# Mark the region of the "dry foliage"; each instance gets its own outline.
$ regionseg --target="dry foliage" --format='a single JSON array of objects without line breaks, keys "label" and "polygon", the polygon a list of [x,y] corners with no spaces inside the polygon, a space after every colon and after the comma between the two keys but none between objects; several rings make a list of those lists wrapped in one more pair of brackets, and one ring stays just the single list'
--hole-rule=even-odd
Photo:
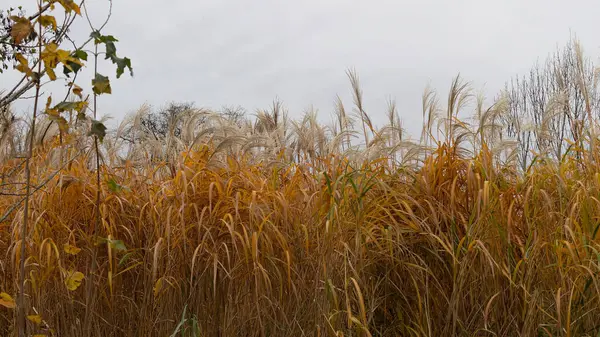
[{"label": "dry foliage", "polygon": [[[423,98],[424,127],[420,144],[405,141],[394,103],[390,103],[389,125],[377,129],[366,115],[356,74],[350,73],[359,123],[355,123],[339,100],[334,127],[318,124],[314,111],[293,122],[279,103],[259,113],[255,122],[232,122],[204,110],[188,111],[180,122],[180,134],[153,139],[139,126],[144,110],[128,119],[102,143],[101,205],[96,205],[97,185],[92,141],[79,136],[76,125],[68,136],[46,135],[37,147],[31,162],[34,195],[30,199],[30,230],[25,244],[21,238],[23,186],[18,183],[24,174],[21,159],[2,160],[0,189],[0,233],[0,336],[10,335],[14,325],[14,303],[20,247],[26,244],[26,295],[29,332],[51,336],[581,336],[597,336],[600,332],[600,244],[598,233],[600,226],[600,166],[596,135],[588,129],[559,161],[537,156],[524,172],[516,161],[510,144],[500,137],[501,121],[507,105],[501,100],[485,111],[478,100],[473,124],[456,118],[473,98],[467,86],[457,78],[452,84],[446,112],[440,114],[435,93],[429,90]],[[89,270],[91,256],[97,257],[95,273]],[[94,228],[98,208],[101,228]],[[355,144],[359,133],[365,144]]]}]

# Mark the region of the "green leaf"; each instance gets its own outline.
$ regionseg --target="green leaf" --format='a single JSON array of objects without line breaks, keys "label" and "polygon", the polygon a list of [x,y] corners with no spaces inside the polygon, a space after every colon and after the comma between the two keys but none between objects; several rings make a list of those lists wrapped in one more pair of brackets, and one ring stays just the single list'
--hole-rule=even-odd
[{"label": "green leaf", "polygon": [[103,36],[101,37],[101,41],[105,43],[112,42],[118,42],[118,40],[111,35],[107,35],[109,36]]},{"label": "green leaf", "polygon": [[90,37],[94,39],[95,44],[106,43],[118,42],[118,41],[114,36],[110,35],[101,35],[99,31],[95,30],[90,35]]},{"label": "green leaf", "polygon": [[127,249],[122,240],[107,240],[107,242],[110,246],[113,249],[117,251],[126,251]]},{"label": "green leaf", "polygon": [[87,61],[88,53],[80,49],[79,49],[74,52],[73,56],[81,60]]},{"label": "green leaf", "polygon": [[128,187],[118,184],[114,179],[110,179],[107,183],[109,190],[110,190],[115,193],[118,193],[122,191],[122,190],[131,191]]},{"label": "green leaf", "polygon": [[116,47],[114,43],[110,41],[105,42],[105,44],[106,48],[105,59],[113,58],[116,57]]},{"label": "green leaf", "polygon": [[113,60],[113,64],[114,62],[117,66],[117,70],[116,77],[119,78],[124,72],[125,67],[129,68],[130,75],[133,76],[133,73],[131,64],[131,60],[128,58],[122,58],[114,57]]},{"label": "green leaf", "polygon": [[130,252],[126,254],[125,254],[120,260],[118,264],[120,266],[122,266],[132,255],[133,257],[134,252]]},{"label": "green leaf", "polygon": [[92,88],[94,93],[98,95],[103,94],[103,93],[110,94],[112,93],[109,78],[98,73],[97,73],[95,77],[92,81],[93,88]]},{"label": "green leaf", "polygon": [[86,102],[84,101],[65,101],[55,105],[52,109],[48,108],[46,113],[56,115],[61,113],[65,111],[71,111],[75,110],[75,111],[79,112],[83,111],[86,106]]},{"label": "green leaf", "polygon": [[98,139],[102,142],[106,134],[106,126],[102,123],[101,122],[96,120],[92,120],[92,123],[90,131],[88,134],[88,136],[94,135],[98,137]]},{"label": "green leaf", "polygon": [[117,240],[100,237],[95,237],[94,241],[96,245],[104,244],[104,243],[108,244],[111,248],[117,251],[127,251],[127,249],[122,240]]},{"label": "green leaf", "polygon": [[63,64],[63,73],[68,77],[71,72],[77,73],[82,67],[81,65],[75,62],[68,60],[64,66]]},{"label": "green leaf", "polygon": [[114,43],[119,41],[112,35],[102,35],[97,31],[93,31],[90,36],[94,39],[94,43],[98,44],[102,43],[105,44],[106,50],[105,55],[105,59],[111,59],[113,63],[117,65],[117,79],[124,73],[125,68],[128,68],[131,76],[133,76],[133,73],[131,64],[131,60],[127,57],[123,58],[118,57],[116,53],[116,47]]},{"label": "green leaf", "polygon": [[58,110],[60,112],[74,110],[80,105],[80,102],[69,102],[65,101],[58,104],[52,109],[54,109]]},{"label": "green leaf", "polygon": [[122,188],[121,187],[114,179],[110,179],[107,183],[108,186],[111,191],[116,193],[120,192]]}]

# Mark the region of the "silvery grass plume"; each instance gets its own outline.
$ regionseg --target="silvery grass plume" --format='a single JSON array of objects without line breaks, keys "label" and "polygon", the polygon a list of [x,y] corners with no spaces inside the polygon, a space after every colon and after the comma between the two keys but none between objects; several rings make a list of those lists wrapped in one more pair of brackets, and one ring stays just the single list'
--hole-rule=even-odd
[{"label": "silvery grass plume", "polygon": [[15,116],[8,105],[2,107],[0,110],[0,162],[13,158],[19,154],[22,150],[22,145],[20,141],[19,125],[21,120],[15,117]]}]

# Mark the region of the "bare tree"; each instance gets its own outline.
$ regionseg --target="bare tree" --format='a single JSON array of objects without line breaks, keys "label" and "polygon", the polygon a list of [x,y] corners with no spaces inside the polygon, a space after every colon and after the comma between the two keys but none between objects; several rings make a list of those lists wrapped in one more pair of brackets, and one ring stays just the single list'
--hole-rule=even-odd
[{"label": "bare tree", "polygon": [[157,140],[164,139],[168,134],[172,134],[177,137],[181,137],[182,127],[182,117],[188,112],[194,109],[194,104],[185,102],[181,103],[171,102],[164,108],[157,111],[153,111],[143,117],[141,121],[141,127]]},{"label": "bare tree", "polygon": [[583,88],[582,83],[594,83],[595,75],[594,64],[587,58],[579,58],[576,39],[571,39],[566,45],[550,55],[543,64],[536,63],[527,75],[516,77],[506,84],[505,89],[508,99],[508,113],[504,116],[505,135],[518,141],[519,145],[518,159],[520,168],[525,170],[533,158],[532,151],[559,161],[566,154],[569,141],[576,142],[581,138],[581,125],[586,115],[586,94],[590,101],[591,107],[595,112],[594,118],[600,117],[597,107],[600,102],[596,88]]},{"label": "bare tree", "polygon": [[223,106],[220,111],[221,116],[222,116],[227,120],[239,126],[242,126],[246,118],[247,110],[241,106]]}]

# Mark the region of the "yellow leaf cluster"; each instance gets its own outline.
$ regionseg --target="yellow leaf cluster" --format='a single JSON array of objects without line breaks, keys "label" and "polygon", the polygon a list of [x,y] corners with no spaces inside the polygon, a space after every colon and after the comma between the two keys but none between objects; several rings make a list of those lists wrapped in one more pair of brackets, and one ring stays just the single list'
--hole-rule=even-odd
[{"label": "yellow leaf cluster", "polygon": [[79,59],[72,57],[69,51],[58,49],[58,45],[55,43],[49,43],[41,53],[41,57],[45,67],[48,75],[51,80],[55,80],[57,78],[54,70],[59,63],[61,63],[66,67],[72,70],[72,68],[67,62],[71,62],[84,66]]}]

